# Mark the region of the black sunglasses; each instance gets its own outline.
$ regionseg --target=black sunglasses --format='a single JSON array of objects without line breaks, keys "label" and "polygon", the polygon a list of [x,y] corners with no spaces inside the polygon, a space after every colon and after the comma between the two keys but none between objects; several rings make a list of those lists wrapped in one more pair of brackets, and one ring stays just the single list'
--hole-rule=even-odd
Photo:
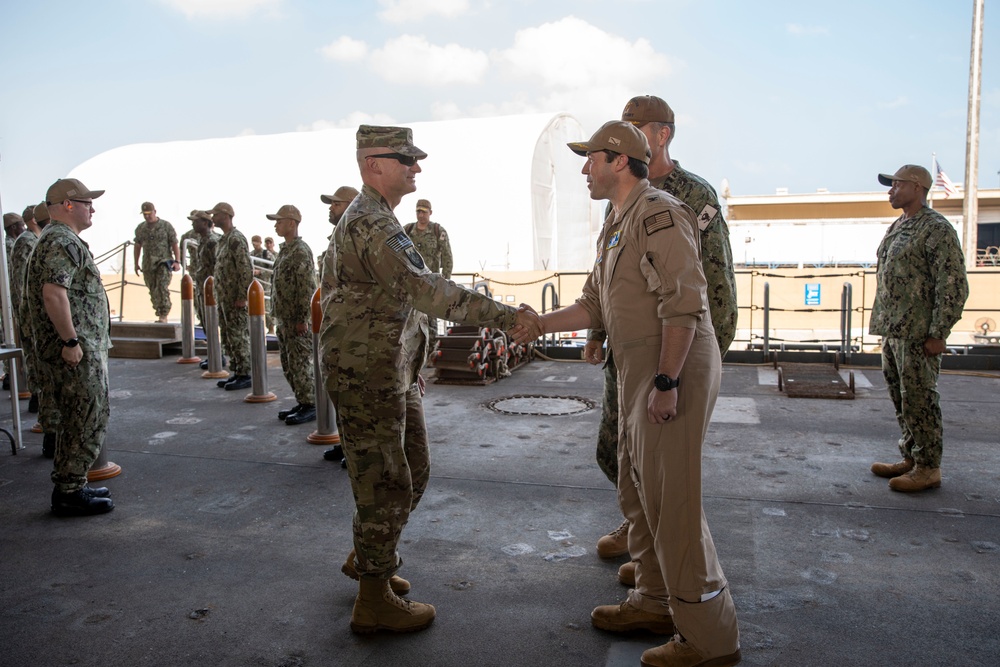
[{"label": "black sunglasses", "polygon": [[393,159],[405,166],[411,167],[417,162],[418,158],[412,156],[408,156],[397,153],[387,153],[367,156],[374,158],[388,158]]}]

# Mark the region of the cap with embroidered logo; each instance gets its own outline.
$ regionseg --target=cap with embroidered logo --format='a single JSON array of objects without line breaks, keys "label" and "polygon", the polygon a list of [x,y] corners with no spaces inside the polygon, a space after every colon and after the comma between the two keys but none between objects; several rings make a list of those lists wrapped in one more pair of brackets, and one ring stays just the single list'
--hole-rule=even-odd
[{"label": "cap with embroidered logo", "polygon": [[630,122],[620,121],[610,121],[604,124],[587,142],[572,142],[567,144],[574,152],[580,155],[585,155],[590,152],[603,151],[610,151],[622,154],[640,161],[648,165],[651,158],[651,153],[647,140],[640,130]]},{"label": "cap with embroidered logo", "polygon": [[432,207],[430,201],[426,199],[419,199],[416,204],[416,211],[423,211],[432,212]]},{"label": "cap with embroidered logo", "polygon": [[90,190],[77,179],[68,178],[58,180],[49,187],[46,194],[46,203],[49,205],[57,204],[70,199],[82,199],[84,198],[95,199],[104,194],[105,190]]},{"label": "cap with embroidered logo", "polygon": [[675,123],[675,115],[670,106],[661,98],[649,95],[635,96],[627,103],[622,113],[621,120],[637,125],[642,125],[649,122],[670,123]]}]

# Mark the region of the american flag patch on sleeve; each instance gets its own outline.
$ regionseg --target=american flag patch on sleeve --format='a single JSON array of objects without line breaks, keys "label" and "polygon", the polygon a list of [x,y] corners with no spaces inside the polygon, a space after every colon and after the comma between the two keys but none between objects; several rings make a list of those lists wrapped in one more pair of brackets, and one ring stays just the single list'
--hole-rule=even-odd
[{"label": "american flag patch on sleeve", "polygon": [[673,226],[672,216],[668,210],[664,210],[649,217],[645,218],[643,222],[647,235],[650,235],[657,231],[668,228]]},{"label": "american flag patch on sleeve", "polygon": [[394,252],[402,252],[407,248],[413,246],[411,239],[403,232],[401,232],[391,237],[386,241],[386,245]]}]

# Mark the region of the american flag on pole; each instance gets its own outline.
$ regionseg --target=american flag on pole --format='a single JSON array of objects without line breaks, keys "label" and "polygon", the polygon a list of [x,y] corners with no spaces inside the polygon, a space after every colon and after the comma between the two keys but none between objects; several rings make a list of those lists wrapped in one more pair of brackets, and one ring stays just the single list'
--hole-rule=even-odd
[{"label": "american flag on pole", "polygon": [[940,166],[940,164],[935,161],[936,176],[935,181],[935,185],[942,188],[944,190],[946,198],[957,194],[958,190],[947,175]]}]

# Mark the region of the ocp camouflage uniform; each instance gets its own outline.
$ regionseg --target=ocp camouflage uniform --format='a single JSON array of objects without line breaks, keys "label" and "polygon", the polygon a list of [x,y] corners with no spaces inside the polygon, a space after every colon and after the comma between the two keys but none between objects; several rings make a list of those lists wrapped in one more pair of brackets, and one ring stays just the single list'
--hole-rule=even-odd
[{"label": "ocp camouflage uniform", "polygon": [[[700,233],[701,260],[708,287],[708,301],[713,324],[720,351],[724,357],[736,335],[738,312],[736,284],[728,226],[722,214],[716,192],[703,178],[681,168],[680,163],[674,159],[674,169],[664,177],[650,181],[652,185],[671,194],[686,204],[695,212]],[[599,427],[596,459],[601,469],[614,484],[618,482],[618,458],[617,451],[618,429],[617,372],[609,344],[605,369],[605,388],[601,422]],[[604,331],[591,329],[588,333],[588,340],[604,342],[607,337]]]},{"label": "ocp camouflage uniform", "polygon": [[[221,235],[213,231],[205,237],[198,237],[199,244],[197,248],[195,267],[191,272],[195,287],[195,298],[199,321],[204,331],[205,325],[204,310],[205,306],[204,299],[204,282],[210,276],[214,276],[216,263],[217,247]],[[219,289],[216,288],[216,296]]]},{"label": "ocp camouflage uniform", "polygon": [[144,221],[137,226],[135,232],[135,242],[141,245],[142,260],[141,265],[144,281],[150,292],[151,303],[157,317],[163,317],[169,314],[171,307],[169,288],[172,276],[172,270],[165,262],[174,259],[172,248],[178,241],[174,228],[168,221],[160,218],[154,223]]},{"label": "ocp camouflage uniform", "polygon": [[[37,365],[31,340],[31,334],[27,319],[27,313],[21,311],[24,300],[24,289],[28,263],[29,258],[37,243],[37,238],[31,230],[27,230],[16,238],[11,255],[9,267],[11,277],[10,284],[11,310],[18,338],[22,349],[27,388],[33,394],[37,396],[40,389],[37,375],[35,369]],[[45,425],[40,414],[39,422]]]},{"label": "ocp camouflage uniform", "polygon": [[423,259],[429,270],[433,272],[440,273],[447,279],[451,278],[453,266],[453,256],[447,231],[437,222],[430,222],[427,228],[422,231],[417,227],[417,223],[413,222],[406,225],[404,229]]},{"label": "ocp camouflage uniform", "polygon": [[416,380],[427,354],[427,320],[423,312],[457,322],[510,329],[516,322],[516,310],[458,285],[430,271],[393,214],[388,202],[374,189],[366,184],[336,226],[323,269],[322,298],[324,314],[321,336],[326,389],[335,407],[356,505],[353,527],[358,572],[388,579],[400,566],[397,545],[403,528],[426,488],[431,465],[421,399]]},{"label": "ocp camouflage uniform", "polygon": [[928,356],[922,347],[927,338],[946,340],[961,316],[969,291],[963,252],[955,228],[940,214],[924,205],[912,218],[899,217],[889,228],[878,249],[877,287],[869,328],[871,334],[883,336],[882,347],[883,372],[902,434],[898,444],[903,457],[930,468],[940,468],[943,445],[943,429],[937,382],[941,361],[940,355]]},{"label": "ocp camouflage uniform", "polygon": [[[52,480],[58,493],[68,493],[78,490],[86,484],[88,472],[98,456],[105,440],[109,414],[107,360],[111,345],[109,305],[99,272],[89,248],[69,226],[53,220],[45,227],[29,260],[24,294],[34,346],[44,384],[42,398],[58,406],[57,440]],[[43,286],[49,283],[66,288],[73,322],[83,355],[79,365],[71,369],[62,359],[63,344],[44,307]]]},{"label": "ocp camouflage uniform", "polygon": [[[237,375],[251,375],[249,317],[246,304],[248,289],[253,279],[251,262],[246,238],[238,229],[234,228],[219,238],[217,247],[215,271],[215,285],[223,347],[230,357],[230,370]],[[236,305],[236,301],[244,301],[242,307]]]},{"label": "ocp camouflage uniform", "polygon": [[[312,347],[311,306],[316,287],[315,269],[311,249],[300,236],[290,241],[282,243],[273,268],[271,291],[271,301],[272,311],[277,322],[277,332],[282,370],[299,404],[316,405],[314,366],[312,359]],[[296,324],[306,324],[305,333],[296,333]]]}]

